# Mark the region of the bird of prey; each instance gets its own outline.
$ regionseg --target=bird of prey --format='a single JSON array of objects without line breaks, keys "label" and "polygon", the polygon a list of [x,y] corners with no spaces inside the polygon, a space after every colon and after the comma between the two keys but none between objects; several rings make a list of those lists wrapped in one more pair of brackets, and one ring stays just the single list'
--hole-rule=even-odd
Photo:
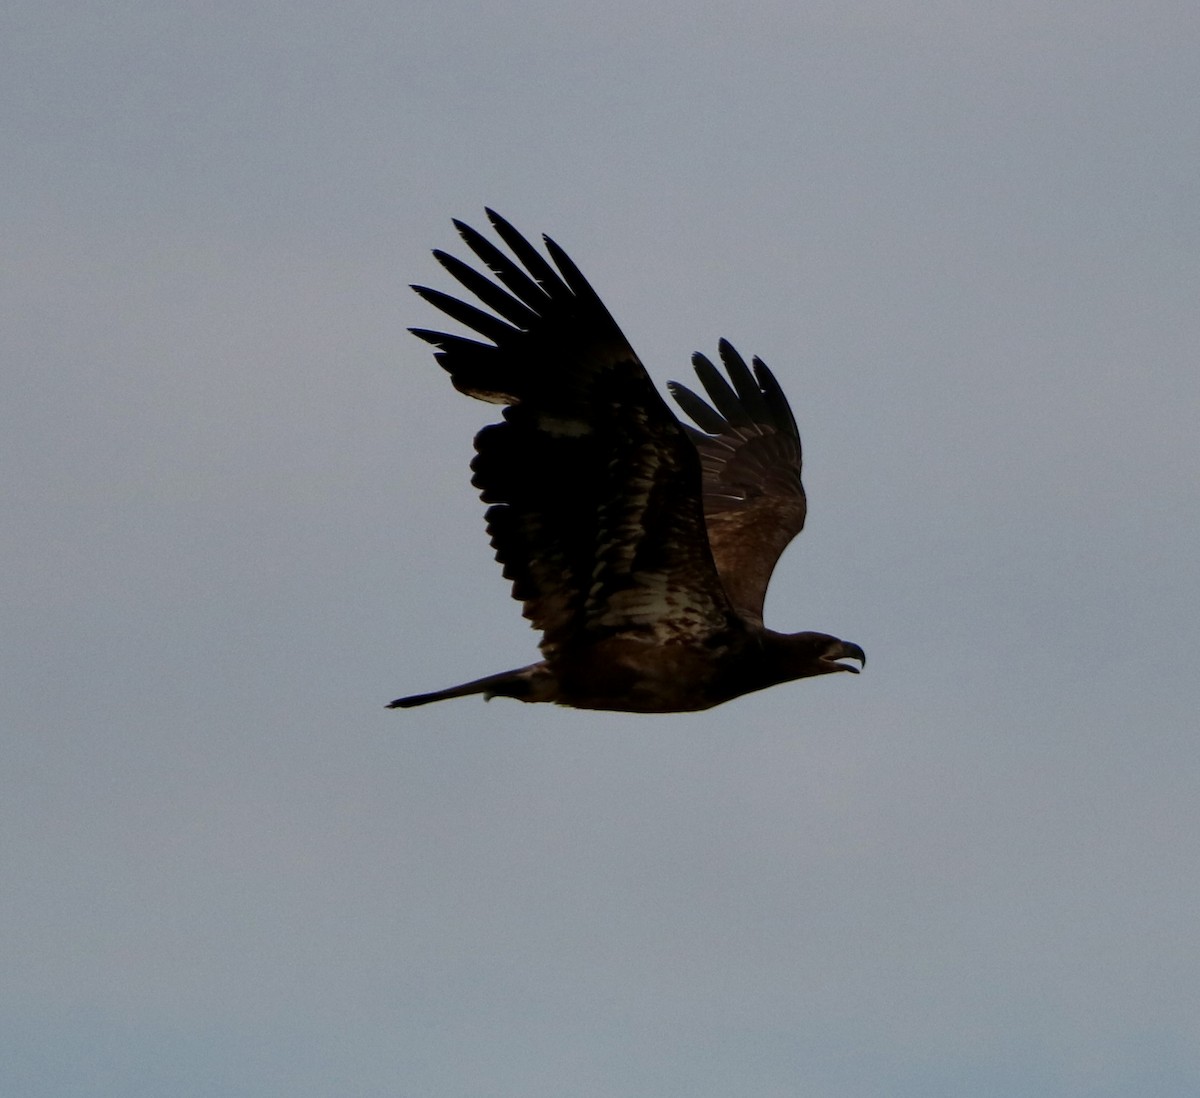
[{"label": "bird of prey", "polygon": [[776,560],[806,521],[800,440],[793,414],[774,376],[758,357],[751,368],[726,340],[718,345],[724,373],[698,353],[692,363],[708,400],[673,382],[671,395],[696,426],[677,420],[599,297],[567,254],[547,236],[544,254],[490,209],[487,217],[507,252],[472,227],[454,221],[463,240],[492,277],[439,250],[436,260],[490,312],[432,288],[414,285],[415,292],[475,335],[411,329],[436,349],[435,358],[461,393],[506,406],[500,420],[476,434],[472,482],[480,491],[492,546],[525,616],[541,634],[541,661],[438,691],[396,699],[389,706],[405,708],[475,693],[596,710],[660,713],[699,711],[775,684],[829,673],[857,671],[866,658],[860,646],[820,632],[779,633],[763,626],[763,600]]}]

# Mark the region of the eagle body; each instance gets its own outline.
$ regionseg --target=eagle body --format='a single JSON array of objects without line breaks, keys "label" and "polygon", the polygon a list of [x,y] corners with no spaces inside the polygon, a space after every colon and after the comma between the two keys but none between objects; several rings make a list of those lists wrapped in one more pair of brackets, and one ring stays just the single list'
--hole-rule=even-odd
[{"label": "eagle body", "polygon": [[476,435],[472,483],[480,490],[492,545],[525,615],[542,634],[542,662],[435,692],[396,699],[391,706],[404,708],[473,693],[592,709],[648,713],[697,711],[787,680],[859,669],[841,660],[866,661],[861,647],[822,633],[776,633],[762,625],[763,598],[776,560],[805,522],[799,435],[790,408],[773,375],[758,358],[750,368],[725,340],[719,346],[724,375],[702,354],[692,361],[709,401],[672,382],[671,393],[696,426],[676,420],[597,294],[562,249],[543,237],[551,263],[503,218],[487,213],[508,254],[466,224],[454,223],[491,278],[440,250],[433,254],[490,312],[431,288],[414,287],[418,294],[485,340],[420,328],[412,332],[431,344],[457,390],[504,407],[502,417]]},{"label": "eagle body", "polygon": [[546,661],[435,692],[395,700],[390,707],[405,708],[480,692],[485,698],[510,697],[527,702],[554,702],[576,708],[644,713],[672,713],[702,711],[749,692],[801,677],[853,669],[835,660],[857,656],[858,648],[824,634],[806,633],[787,635],[764,629],[732,629],[726,637],[717,637],[704,647],[688,644],[660,645],[630,636],[614,636],[551,662]]}]

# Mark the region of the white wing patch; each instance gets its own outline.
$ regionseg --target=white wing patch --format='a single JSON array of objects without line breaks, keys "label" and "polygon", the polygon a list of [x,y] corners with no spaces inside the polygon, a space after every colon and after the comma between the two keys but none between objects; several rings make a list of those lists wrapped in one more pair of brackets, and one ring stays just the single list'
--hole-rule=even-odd
[{"label": "white wing patch", "polygon": [[[714,622],[711,603],[705,598],[699,605],[688,598],[688,592],[672,587],[669,577],[660,573],[641,573],[635,585],[609,594],[591,618],[590,625],[616,629],[654,626],[664,640],[707,635],[719,622]],[[593,586],[591,594],[594,603],[603,585],[598,583]]]}]

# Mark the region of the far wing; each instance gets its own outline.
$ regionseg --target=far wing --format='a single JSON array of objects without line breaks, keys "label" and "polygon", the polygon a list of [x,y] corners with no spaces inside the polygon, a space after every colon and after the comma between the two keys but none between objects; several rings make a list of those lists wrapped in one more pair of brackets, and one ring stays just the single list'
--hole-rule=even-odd
[{"label": "far wing", "polygon": [[473,481],[489,507],[486,517],[492,544],[527,618],[544,633],[542,651],[551,659],[565,647],[615,633],[638,634],[658,642],[701,641],[726,627],[733,613],[708,548],[698,456],[610,314],[573,262],[547,237],[544,244],[554,266],[504,219],[488,210],[492,225],[512,256],[470,227],[455,223],[466,244],[490,270],[495,281],[450,255],[434,252],[442,265],[492,313],[429,288],[413,287],[421,296],[489,342],[420,328],[413,333],[438,348],[437,359],[461,392],[507,406],[502,420],[477,434]]},{"label": "far wing", "polygon": [[684,426],[700,455],[703,471],[703,505],[711,550],[727,594],[740,614],[761,624],[766,589],[779,556],[805,523],[806,499],[801,480],[802,451],[798,430],[787,400],[774,377],[761,359],[753,358],[753,372],[727,340],[718,345],[728,379],[702,354],[693,355],[693,366],[711,404],[677,382],[668,383],[674,399],[700,429]]}]

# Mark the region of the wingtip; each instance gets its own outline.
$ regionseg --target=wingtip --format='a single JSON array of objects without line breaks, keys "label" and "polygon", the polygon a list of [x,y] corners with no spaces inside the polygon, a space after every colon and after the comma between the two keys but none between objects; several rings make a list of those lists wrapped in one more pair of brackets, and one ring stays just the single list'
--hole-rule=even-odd
[{"label": "wingtip", "polygon": [[511,224],[506,218],[501,215],[492,207],[485,207],[485,214],[492,225],[499,231],[512,228]]},{"label": "wingtip", "polygon": [[415,337],[433,346],[440,348],[442,347],[453,338],[449,333],[445,333],[418,327],[410,327],[406,330]]},{"label": "wingtip", "polygon": [[481,234],[473,227],[461,219],[452,219],[452,224],[461,239],[470,246],[473,247],[472,241],[478,239]]}]

